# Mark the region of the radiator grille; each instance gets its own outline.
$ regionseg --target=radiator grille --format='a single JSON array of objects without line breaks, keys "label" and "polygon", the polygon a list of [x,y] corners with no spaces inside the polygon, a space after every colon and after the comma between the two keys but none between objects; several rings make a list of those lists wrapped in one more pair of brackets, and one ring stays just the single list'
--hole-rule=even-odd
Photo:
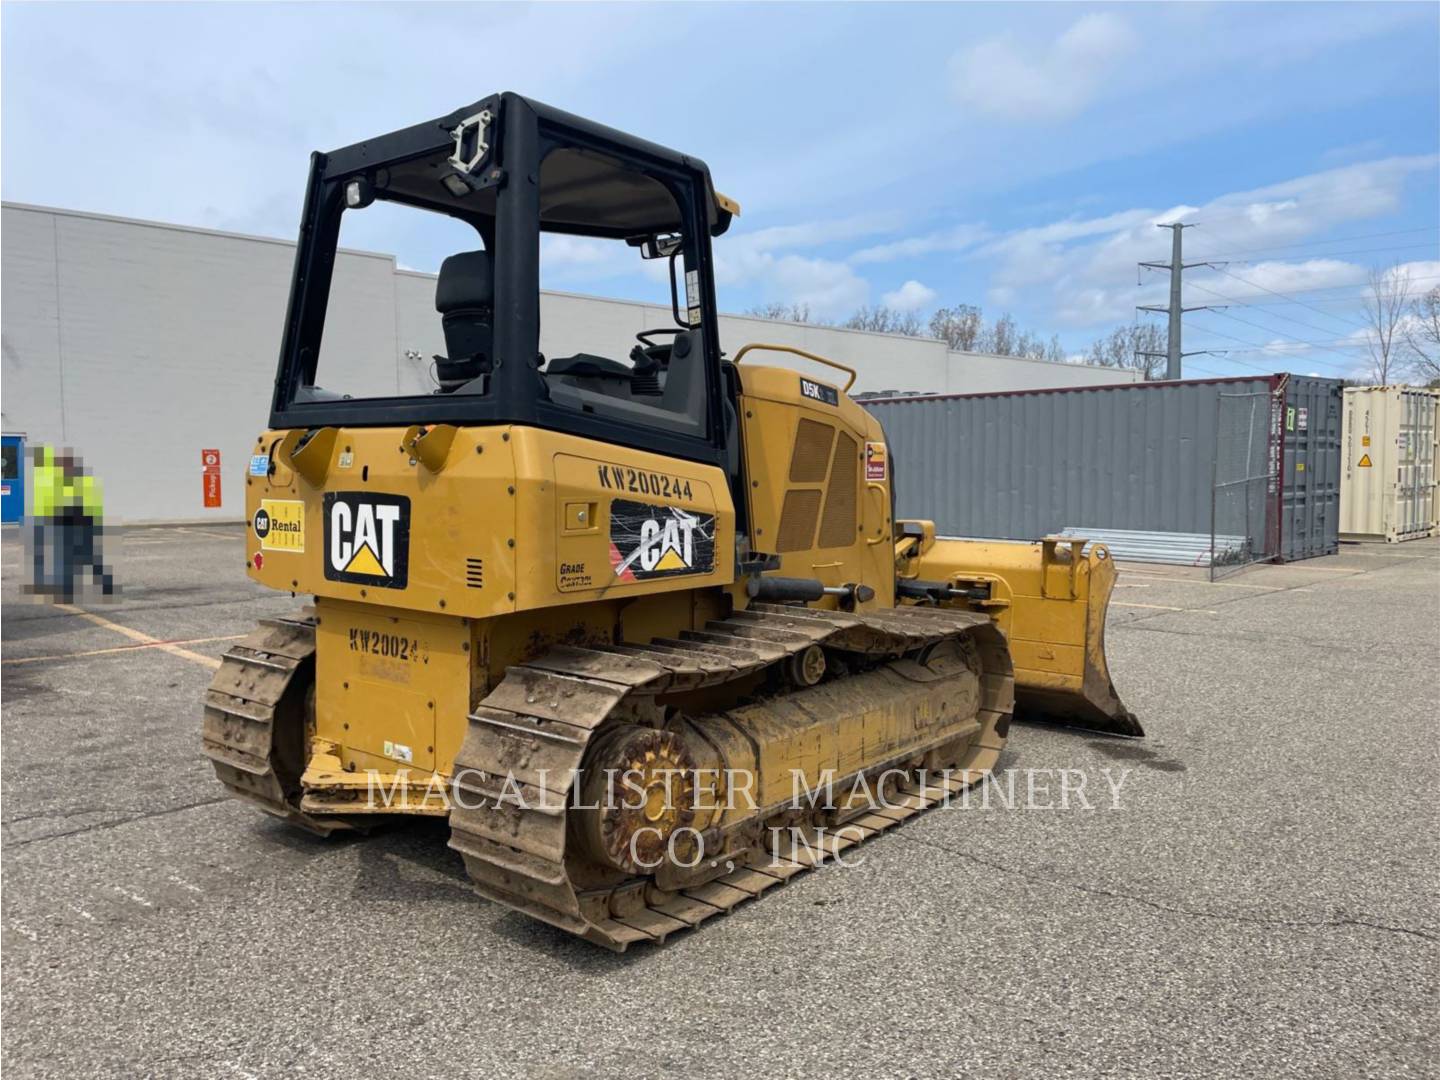
[{"label": "radiator grille", "polygon": [[857,494],[859,451],[857,442],[850,436],[842,432],[836,441],[834,459],[831,470],[818,546],[822,548],[851,546],[855,541],[857,534]]},{"label": "radiator grille", "polygon": [[790,465],[789,480],[791,484],[824,482],[834,433],[833,426],[803,418],[799,421]]},{"label": "radiator grille", "polygon": [[484,583],[483,574],[483,558],[466,558],[466,587],[477,589],[482,588]]},{"label": "radiator grille", "polygon": [[817,489],[792,489],[786,492],[775,550],[779,553],[808,549],[812,544],[821,502],[821,492]]}]

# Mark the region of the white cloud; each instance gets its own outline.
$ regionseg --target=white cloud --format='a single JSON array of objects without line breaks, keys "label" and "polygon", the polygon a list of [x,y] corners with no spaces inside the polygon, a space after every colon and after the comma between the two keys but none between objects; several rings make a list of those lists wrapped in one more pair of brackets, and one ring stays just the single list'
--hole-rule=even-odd
[{"label": "white cloud", "polygon": [[777,299],[807,307],[818,316],[837,317],[850,314],[866,303],[869,292],[868,283],[842,262],[786,254],[768,262],[761,284]]},{"label": "white cloud", "polygon": [[937,297],[937,292],[914,279],[907,281],[896,290],[884,294],[881,301],[884,306],[906,312],[917,311],[931,304]]},{"label": "white cloud", "polygon": [[[1390,213],[1400,208],[1405,185],[1413,175],[1435,170],[1440,155],[1389,158],[1315,173],[1259,189],[1222,195],[1199,206],[1179,205],[1164,209],[1138,208],[1087,219],[1067,219],[1002,235],[977,249],[978,254],[999,256],[1000,262],[990,282],[993,295],[1015,294],[1033,296],[1047,292],[1059,326],[1088,327],[1131,318],[1135,304],[1164,303],[1165,273],[1147,273],[1136,288],[1138,262],[1168,262],[1170,235],[1154,226],[1180,220],[1198,225],[1184,236],[1186,261],[1224,261],[1226,273],[1195,268],[1186,274],[1186,283],[1244,301],[1275,300],[1263,290],[1285,293],[1364,283],[1367,266],[1301,251],[1286,259],[1285,250],[1344,224]],[[1224,301],[1203,291],[1186,302]]]},{"label": "white cloud", "polygon": [[826,318],[847,316],[868,302],[870,284],[841,259],[797,253],[798,251],[851,241],[892,231],[902,222],[896,213],[877,213],[773,227],[728,236],[714,248],[717,283],[722,287],[746,287],[765,300],[807,306],[815,315]]},{"label": "white cloud", "polygon": [[853,264],[884,262],[917,257],[937,252],[957,252],[972,248],[991,234],[983,225],[965,224],[943,230],[883,243],[863,249],[851,255],[849,261]]},{"label": "white cloud", "polygon": [[1413,294],[1423,293],[1434,287],[1434,283],[1440,278],[1440,260],[1422,260],[1402,263],[1392,268],[1392,272],[1408,274]]},{"label": "white cloud", "polygon": [[635,252],[622,244],[566,234],[544,234],[541,238],[541,263],[548,268],[565,271],[580,268],[601,268],[618,262],[618,256],[628,253],[635,259]]},{"label": "white cloud", "polygon": [[[870,285],[843,260],[804,253],[809,249],[840,244],[893,231],[904,220],[896,213],[875,213],[771,227],[729,235],[713,248],[718,286],[744,289],[764,300],[808,306],[815,315],[828,318],[846,316],[868,303]],[[548,233],[541,238],[542,284],[548,288],[596,289],[610,296],[614,288],[603,284],[624,277],[638,277],[658,285],[660,292],[646,297],[661,303],[669,272],[664,260],[644,261],[624,242]]]},{"label": "white cloud", "polygon": [[1097,95],[1113,67],[1137,47],[1138,37],[1125,20],[1109,12],[1084,15],[1046,48],[1019,42],[1008,34],[982,41],[952,56],[950,63],[951,90],[958,103],[1008,119],[1058,120],[1080,113]]},{"label": "white cloud", "polygon": [[828,244],[848,242],[863,238],[892,232],[903,223],[902,216],[893,212],[878,212],[818,221],[810,221],[749,231],[728,232],[721,246],[758,251],[774,251],[784,249],[821,247]]},{"label": "white cloud", "polygon": [[[1220,196],[1193,214],[1204,230],[1212,221],[1221,237],[1243,237],[1250,233],[1259,243],[1244,246],[1283,245],[1287,240],[1304,238],[1329,225],[1374,217],[1399,210],[1405,180],[1416,172],[1436,169],[1440,156],[1434,155],[1390,157],[1327,170],[1249,191]],[[1220,250],[1213,240],[1205,246],[1209,250]]]},{"label": "white cloud", "polygon": [[1221,292],[1236,300],[1263,302],[1272,293],[1293,293],[1351,285],[1362,285],[1369,271],[1363,266],[1337,259],[1313,258],[1290,262],[1274,260],[1225,268],[1229,273],[1194,270],[1185,282],[1210,290]]}]

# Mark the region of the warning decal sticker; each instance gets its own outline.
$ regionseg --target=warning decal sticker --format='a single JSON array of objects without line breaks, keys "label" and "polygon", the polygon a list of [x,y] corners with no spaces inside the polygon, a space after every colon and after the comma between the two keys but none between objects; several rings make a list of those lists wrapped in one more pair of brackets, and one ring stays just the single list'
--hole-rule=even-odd
[{"label": "warning decal sticker", "polygon": [[1358,467],[1363,468],[1368,468],[1373,467],[1368,453],[1362,455],[1362,456],[1358,463]]},{"label": "warning decal sticker", "polygon": [[615,575],[619,580],[628,582],[683,575],[708,574],[713,571],[715,554],[715,515],[675,507],[646,504],[624,499],[613,499],[610,505],[610,559]]},{"label": "warning decal sticker", "polygon": [[405,496],[363,492],[331,492],[324,495],[324,575],[329,580],[403,589],[407,585],[410,500]]},{"label": "warning decal sticker", "polygon": [[882,442],[867,441],[865,445],[865,477],[867,481],[883,481],[887,479],[886,456],[886,445]]}]

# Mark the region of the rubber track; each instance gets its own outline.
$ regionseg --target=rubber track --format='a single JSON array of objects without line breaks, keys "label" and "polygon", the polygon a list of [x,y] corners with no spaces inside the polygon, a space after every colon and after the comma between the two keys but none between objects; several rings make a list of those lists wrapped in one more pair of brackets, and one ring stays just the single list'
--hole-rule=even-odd
[{"label": "rubber track", "polygon": [[[998,730],[999,738],[983,744],[984,770],[998,757],[1013,701],[1013,682],[1003,640],[986,615],[918,607],[851,614],[761,603],[699,630],[647,644],[589,648],[557,647],[523,665],[508,668],[505,677],[471,715],[467,735],[456,761],[450,846],[461,853],[475,888],[484,896],[618,952],[636,942],[662,942],[669,934],[693,927],[890,828],[966,787],[968,781],[951,777],[943,787],[909,788],[894,807],[878,808],[825,835],[823,847],[756,854],[718,879],[677,893],[660,893],[643,877],[612,888],[587,892],[574,886],[565,865],[566,808],[586,747],[607,720],[638,699],[726,683],[752,675],[815,644],[872,659],[900,659],[947,638],[969,638],[979,647],[986,674],[982,676],[981,732]],[[523,793],[526,806],[492,805],[503,792]]]}]

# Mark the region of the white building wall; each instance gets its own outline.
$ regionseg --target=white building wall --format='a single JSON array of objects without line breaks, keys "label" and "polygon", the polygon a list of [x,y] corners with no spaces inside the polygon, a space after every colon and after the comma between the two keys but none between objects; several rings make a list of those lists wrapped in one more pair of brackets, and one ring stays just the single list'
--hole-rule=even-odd
[{"label": "white building wall", "polygon": [[[293,243],[8,203],[0,211],[0,274],[4,290],[0,417],[5,432],[76,449],[103,482],[108,518],[115,522],[235,520],[243,516],[243,477],[254,438],[267,421],[293,263]],[[433,308],[435,276],[397,269],[392,256],[343,251],[337,260],[333,312],[320,358],[321,384],[357,395],[428,390],[432,356],[445,351],[440,321]],[[970,392],[1132,382],[1133,372],[951,352],[940,341],[722,315],[721,346],[732,356],[747,342],[786,344],[823,355],[857,369],[856,391]],[[548,292],[541,300],[541,351],[549,357],[628,348],[638,330],[672,325],[666,307]],[[200,452],[209,447],[223,452],[222,507],[203,508]],[[792,366],[824,377],[825,369],[786,354],[760,353],[745,361]]]},{"label": "white building wall", "polygon": [[0,223],[0,285],[3,289],[3,308],[0,312],[0,324],[3,328],[0,379],[0,423],[6,433],[30,430],[56,440],[63,436],[63,374],[60,359],[56,246],[58,219],[50,215],[18,212],[5,208]]}]

